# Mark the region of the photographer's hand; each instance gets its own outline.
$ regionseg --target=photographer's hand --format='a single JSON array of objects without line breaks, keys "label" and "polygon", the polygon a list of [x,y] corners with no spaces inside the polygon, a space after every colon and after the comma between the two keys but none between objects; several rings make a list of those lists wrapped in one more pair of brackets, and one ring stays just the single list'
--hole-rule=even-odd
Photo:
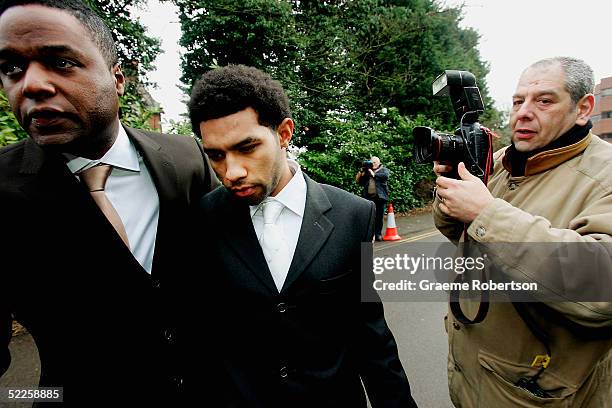
[{"label": "photographer's hand", "polygon": [[445,164],[440,164],[440,162],[436,161],[434,161],[433,171],[438,177],[443,175],[444,173],[448,173],[452,171],[453,167],[451,165]]},{"label": "photographer's hand", "polygon": [[477,217],[484,208],[495,199],[481,180],[469,172],[463,163],[459,163],[458,169],[458,173],[462,180],[460,180],[439,176],[436,180],[437,194],[440,199],[439,207],[442,212],[456,219],[465,223],[470,223]]}]

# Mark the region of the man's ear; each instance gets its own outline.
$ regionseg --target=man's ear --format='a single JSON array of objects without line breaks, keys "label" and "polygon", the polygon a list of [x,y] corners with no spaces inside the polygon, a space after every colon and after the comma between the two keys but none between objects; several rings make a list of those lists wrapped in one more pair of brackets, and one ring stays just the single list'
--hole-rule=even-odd
[{"label": "man's ear", "polygon": [[123,74],[119,63],[116,63],[111,70],[111,72],[115,80],[115,85],[117,92],[118,96],[122,96],[124,94],[125,88],[125,78],[124,74]]},{"label": "man's ear", "polygon": [[577,116],[575,124],[583,126],[589,121],[592,111],[593,112],[595,104],[595,99],[593,94],[587,94],[580,99],[576,105],[576,110]]},{"label": "man's ear", "polygon": [[277,135],[278,133],[281,148],[288,148],[288,146],[294,131],[294,121],[290,118],[285,118],[277,128]]}]

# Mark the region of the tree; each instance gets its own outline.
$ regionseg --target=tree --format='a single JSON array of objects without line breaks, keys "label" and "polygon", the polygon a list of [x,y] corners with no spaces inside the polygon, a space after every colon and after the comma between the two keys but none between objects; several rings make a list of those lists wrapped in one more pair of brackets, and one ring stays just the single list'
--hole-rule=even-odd
[{"label": "tree", "polygon": [[270,0],[247,0],[243,1],[227,0],[174,0],[179,9],[179,16],[183,31],[180,43],[187,50],[182,58],[183,75],[181,79],[189,87],[205,72],[216,66],[223,66],[229,64],[241,64],[265,68],[269,73],[286,84],[294,81],[293,65],[297,59],[297,42],[291,6],[286,1]]},{"label": "tree", "polygon": [[307,150],[299,156],[303,169],[314,178],[360,195],[361,189],[355,181],[355,176],[363,161],[374,155],[378,156],[383,164],[392,172],[389,181],[390,199],[397,211],[405,211],[411,208],[423,205],[431,196],[429,189],[422,184],[429,185],[433,177],[430,165],[417,165],[414,159],[412,129],[417,126],[439,127],[439,123],[421,115],[410,119],[400,114],[397,108],[383,109],[375,115],[351,114],[349,119],[346,114],[329,115],[322,126],[322,131],[313,139],[317,144],[325,147],[321,150]]}]

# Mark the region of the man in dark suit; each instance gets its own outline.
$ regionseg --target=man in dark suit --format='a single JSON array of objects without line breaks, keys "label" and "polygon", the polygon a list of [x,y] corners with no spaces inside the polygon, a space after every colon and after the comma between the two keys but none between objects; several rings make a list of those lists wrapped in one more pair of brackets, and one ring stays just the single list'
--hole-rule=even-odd
[{"label": "man in dark suit", "polygon": [[[287,96],[279,83],[257,69],[243,66],[229,66],[207,72],[194,86],[189,106],[192,124],[202,141],[213,168],[224,185],[201,199],[201,213],[207,231],[215,231],[214,237],[203,230],[198,240],[211,256],[211,266],[203,277],[216,293],[207,295],[215,306],[217,320],[206,327],[213,327],[217,342],[213,347],[222,367],[218,377],[225,379],[226,407],[366,407],[364,384],[373,407],[415,407],[407,379],[402,368],[394,339],[385,321],[381,303],[360,303],[360,250],[362,242],[371,242],[373,237],[374,204],[337,188],[314,182],[302,173],[297,163],[287,159],[287,147],[294,131]],[[210,318],[201,304],[194,312]]]},{"label": "man in dark suit", "polygon": [[182,278],[187,208],[216,184],[199,144],[193,138],[164,135],[122,127],[118,115],[118,96],[124,92],[124,81],[110,31],[96,14],[78,1],[71,0],[5,1],[0,9],[0,79],[14,113],[30,138],[0,150],[0,212],[3,217],[3,266],[0,272],[0,375],[11,364],[7,346],[11,336],[11,320],[17,320],[28,329],[37,344],[41,363],[40,387],[63,387],[66,406],[115,406],[131,402],[175,400],[182,382],[177,347],[182,340],[175,335],[180,313],[176,306]]}]

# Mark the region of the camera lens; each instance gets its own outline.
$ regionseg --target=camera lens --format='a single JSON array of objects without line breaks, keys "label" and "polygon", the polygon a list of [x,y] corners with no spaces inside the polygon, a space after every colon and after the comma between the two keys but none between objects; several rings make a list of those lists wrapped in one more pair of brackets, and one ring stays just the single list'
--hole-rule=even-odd
[{"label": "camera lens", "polygon": [[438,133],[428,127],[416,127],[413,129],[414,145],[414,152],[417,163],[422,164],[437,161],[451,163],[457,163],[461,160],[464,147],[462,138],[455,135],[443,133]]},{"label": "camera lens", "polygon": [[463,139],[459,136],[451,134],[441,133],[433,135],[437,140],[433,143],[437,143],[437,157],[435,160],[442,162],[453,163],[458,163],[464,160],[464,146]]},{"label": "camera lens", "polygon": [[413,129],[414,145],[414,154],[417,163],[421,164],[433,162],[435,159],[433,154],[434,150],[433,141],[434,143],[433,136],[435,133],[432,128],[418,126]]}]

